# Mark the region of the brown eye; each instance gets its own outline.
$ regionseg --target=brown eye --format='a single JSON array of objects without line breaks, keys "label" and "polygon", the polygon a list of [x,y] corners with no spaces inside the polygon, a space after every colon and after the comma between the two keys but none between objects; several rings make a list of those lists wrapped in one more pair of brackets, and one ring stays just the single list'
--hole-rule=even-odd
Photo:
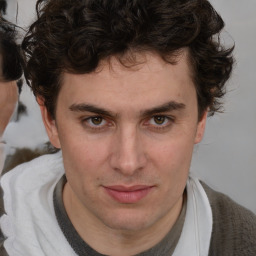
[{"label": "brown eye", "polygon": [[101,117],[93,117],[92,116],[91,121],[92,124],[97,126],[98,125],[102,124],[103,118]]},{"label": "brown eye", "polygon": [[90,131],[97,132],[101,132],[113,126],[113,124],[110,120],[103,118],[105,117],[99,116],[91,116],[82,120],[82,126],[88,130]]},{"label": "brown eye", "polygon": [[149,129],[153,131],[159,132],[163,132],[169,130],[172,126],[173,123],[174,125],[174,117],[170,116],[162,115],[156,115],[154,116],[153,116],[149,119],[146,120],[145,124],[148,128]]},{"label": "brown eye", "polygon": [[165,124],[166,120],[166,117],[164,116],[155,116],[153,117],[155,124],[160,125]]}]

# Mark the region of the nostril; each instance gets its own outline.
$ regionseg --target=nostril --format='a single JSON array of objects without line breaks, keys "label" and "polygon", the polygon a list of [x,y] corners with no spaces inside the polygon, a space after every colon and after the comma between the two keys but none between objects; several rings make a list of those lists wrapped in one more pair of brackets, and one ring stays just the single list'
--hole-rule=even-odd
[{"label": "nostril", "polygon": [[134,152],[133,152],[128,155],[129,154],[120,154],[113,156],[112,157],[111,161],[111,165],[114,170],[119,172],[126,176],[129,175],[133,175],[137,172],[140,171],[145,168],[146,164],[146,158],[142,153]]}]

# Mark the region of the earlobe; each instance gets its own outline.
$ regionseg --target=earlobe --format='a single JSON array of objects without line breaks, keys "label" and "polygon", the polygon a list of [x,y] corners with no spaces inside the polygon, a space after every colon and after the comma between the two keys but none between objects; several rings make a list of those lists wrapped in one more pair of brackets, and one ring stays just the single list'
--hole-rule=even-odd
[{"label": "earlobe", "polygon": [[56,122],[51,116],[46,107],[44,103],[44,99],[42,97],[38,96],[36,98],[39,105],[43,122],[47,133],[50,141],[53,146],[57,148],[61,148],[57,129]]},{"label": "earlobe", "polygon": [[195,142],[193,143],[198,144],[203,139],[206,123],[208,111],[205,111],[201,119],[198,123],[197,128],[195,139]]}]

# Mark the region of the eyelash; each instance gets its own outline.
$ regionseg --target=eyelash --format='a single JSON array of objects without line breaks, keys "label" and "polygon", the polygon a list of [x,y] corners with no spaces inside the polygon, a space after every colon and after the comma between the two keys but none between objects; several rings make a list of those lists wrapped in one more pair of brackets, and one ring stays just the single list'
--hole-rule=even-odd
[{"label": "eyelash", "polygon": [[[160,115],[155,115],[148,119],[147,123],[146,121],[146,126],[147,126],[151,129],[159,131],[163,130],[170,127],[174,122],[175,121],[174,117],[170,116]],[[164,118],[164,120],[163,124],[156,124],[151,126],[150,121],[155,119],[156,118]]]},{"label": "eyelash", "polygon": [[[111,122],[109,121],[105,118],[101,116],[92,116],[88,117],[84,119],[82,119],[82,123],[85,127],[90,129],[92,130],[99,131],[104,130],[107,126],[111,126]],[[92,120],[97,118],[100,119],[102,119],[102,121],[99,125],[93,124],[92,125]],[[102,122],[106,122],[106,124],[103,124],[102,126]]]},{"label": "eyelash", "polygon": [[[154,130],[158,131],[163,130],[167,128],[173,124],[175,120],[175,118],[171,116],[161,115],[154,115],[149,118],[148,117],[144,123],[143,121],[143,125],[152,130]],[[92,116],[82,119],[82,123],[84,127],[89,129],[93,131],[102,131],[107,128],[113,126],[113,121],[112,121],[109,119],[99,115],[95,115],[97,116]],[[156,118],[164,118],[164,124],[150,124],[150,121],[154,120]],[[92,123],[92,120],[97,118],[102,120],[99,125],[96,125]],[[103,121],[103,125],[102,123]]]}]

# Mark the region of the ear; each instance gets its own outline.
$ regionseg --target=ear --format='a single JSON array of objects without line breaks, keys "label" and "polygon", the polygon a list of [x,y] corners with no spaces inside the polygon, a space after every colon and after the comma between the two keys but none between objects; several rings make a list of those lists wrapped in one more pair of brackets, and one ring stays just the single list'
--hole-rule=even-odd
[{"label": "ear", "polygon": [[57,148],[61,148],[57,129],[56,122],[51,116],[46,107],[44,103],[44,99],[42,97],[38,96],[37,97],[36,99],[39,105],[42,117],[43,122],[47,133],[50,141],[53,146]]},{"label": "ear", "polygon": [[196,134],[194,143],[197,144],[203,139],[206,123],[208,111],[206,110],[203,114],[200,121],[198,122]]}]

